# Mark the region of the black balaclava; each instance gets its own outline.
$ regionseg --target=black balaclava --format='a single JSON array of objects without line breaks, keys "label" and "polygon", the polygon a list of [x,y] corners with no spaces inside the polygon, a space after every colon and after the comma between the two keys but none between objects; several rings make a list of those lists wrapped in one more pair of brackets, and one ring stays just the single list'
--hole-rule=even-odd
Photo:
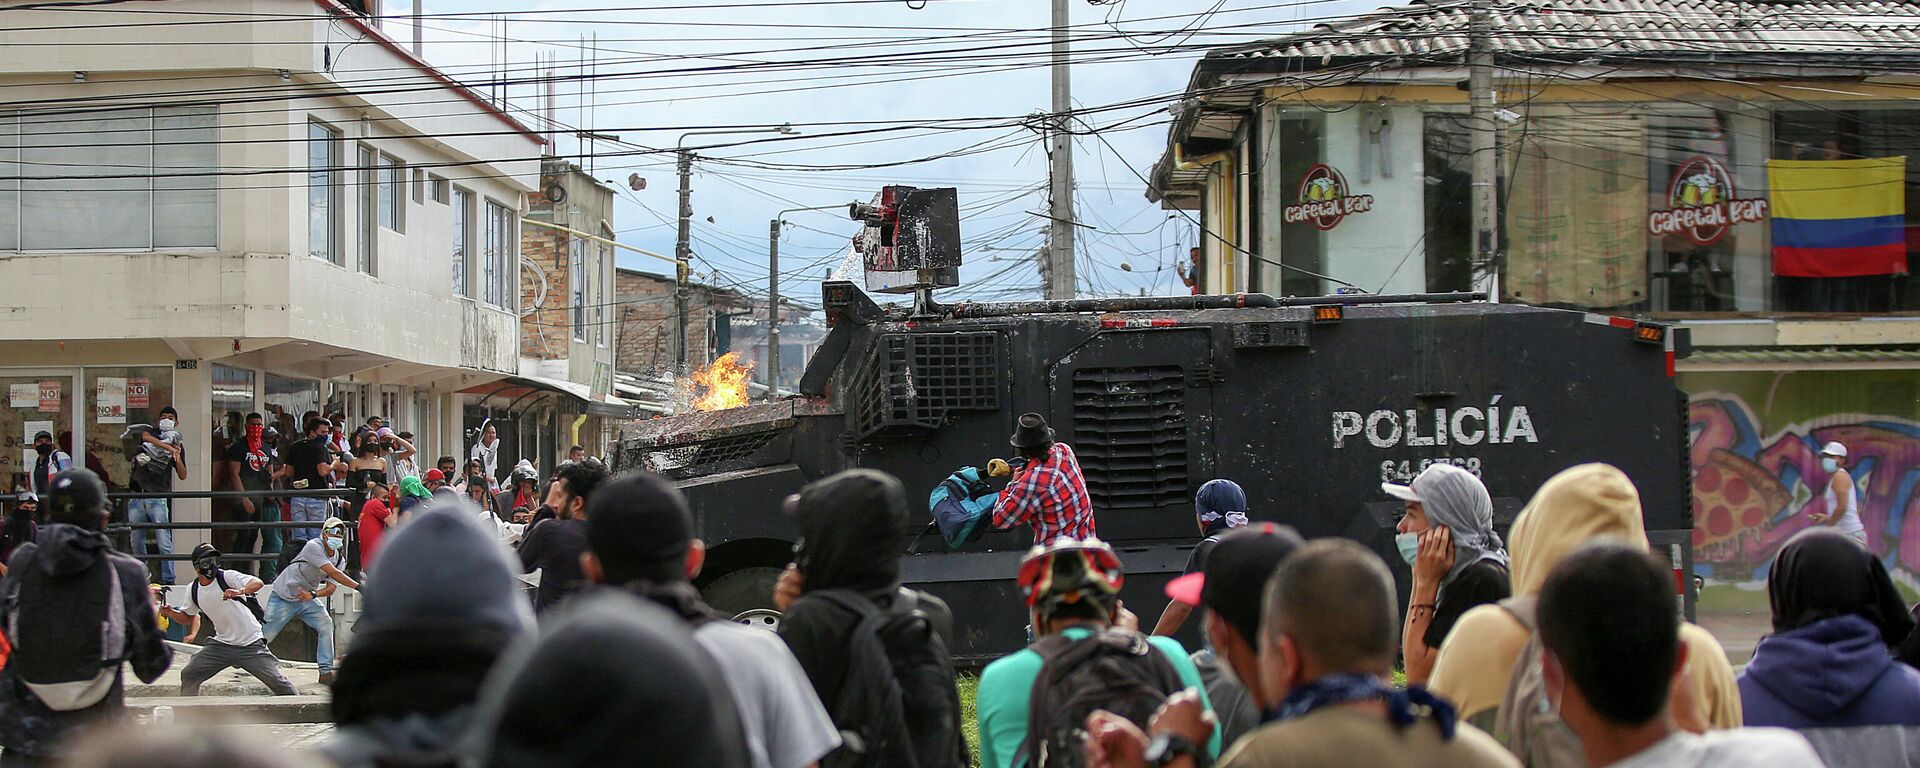
[{"label": "black balaclava", "polygon": [[1883,639],[1890,647],[1899,645],[1914,629],[1914,623],[1882,563],[1852,538],[1830,529],[1810,529],[1795,535],[1779,552],[1767,579],[1775,632],[1786,632],[1829,618],[1851,614],[1862,617],[1880,629]]},{"label": "black balaclava", "polygon": [[899,585],[899,558],[902,553],[907,514],[906,498],[899,480],[880,472],[862,469],[843,472],[809,484],[800,491],[797,512],[802,539],[795,560],[804,579],[804,591],[838,588],[864,592],[891,591]]},{"label": "black balaclava", "polygon": [[698,645],[685,623],[659,606],[616,590],[598,590],[575,598],[542,633],[538,643],[517,649],[487,681],[477,748],[483,766],[506,768],[561,768],[658,763],[688,768],[732,768],[748,764],[744,734],[732,697],[715,661]]}]

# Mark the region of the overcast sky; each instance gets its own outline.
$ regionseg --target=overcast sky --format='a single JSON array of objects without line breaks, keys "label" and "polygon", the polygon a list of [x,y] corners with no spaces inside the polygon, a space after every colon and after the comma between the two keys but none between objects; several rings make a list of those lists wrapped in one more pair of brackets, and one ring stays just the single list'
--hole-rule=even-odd
[{"label": "overcast sky", "polygon": [[[629,145],[599,143],[602,154],[673,145],[687,127],[795,123],[803,134],[789,139],[769,133],[687,137],[689,147],[780,138],[768,143],[707,149],[707,157],[818,167],[900,162],[970,149],[976,153],[889,168],[821,171],[700,163],[693,178],[695,272],[700,279],[765,292],[768,223],[780,209],[867,200],[885,183],[959,188],[968,286],[940,294],[943,300],[1037,298],[1040,279],[1033,255],[1044,242],[1045,207],[1046,153],[1036,133],[1016,125],[959,131],[956,125],[853,136],[822,135],[899,125],[852,123],[994,117],[1014,120],[1049,107],[1046,0],[927,0],[918,11],[902,0],[802,5],[790,0],[648,0],[644,11],[635,0],[574,0],[534,3],[493,0],[429,0],[427,14],[506,12],[508,78],[528,76],[536,55],[557,55],[562,78],[579,73],[583,36],[599,35],[596,94],[572,80],[558,86],[559,119],[569,126],[617,135]],[[1085,109],[1138,102],[1136,106],[1091,112],[1081,119],[1096,127],[1125,124],[1075,141],[1080,294],[1184,293],[1172,268],[1174,255],[1195,242],[1194,226],[1146,201],[1141,180],[1165,147],[1167,108],[1184,88],[1199,52],[1168,51],[1167,47],[1244,42],[1285,33],[1299,23],[1373,9],[1382,3],[1350,0],[1120,0],[1097,5],[1075,0],[1070,13],[1076,40],[1072,84],[1075,105]],[[676,176],[670,159],[642,155],[591,159],[595,174],[624,188],[631,172],[646,178],[646,190],[622,195],[614,220],[620,241],[667,255],[673,253]],[[839,261],[855,228],[841,210],[790,214],[781,247],[782,294],[817,301],[818,283]],[[427,58],[465,81],[483,81],[499,27],[479,18],[429,18]],[[768,71],[751,63],[849,59],[861,62]],[[659,272],[669,264],[622,252],[620,265]],[[538,108],[535,86],[511,89],[516,106]],[[579,152],[577,141],[561,140],[562,153]],[[405,9],[406,0],[388,0],[389,13]],[[389,24],[394,37],[408,39],[406,28]]]}]

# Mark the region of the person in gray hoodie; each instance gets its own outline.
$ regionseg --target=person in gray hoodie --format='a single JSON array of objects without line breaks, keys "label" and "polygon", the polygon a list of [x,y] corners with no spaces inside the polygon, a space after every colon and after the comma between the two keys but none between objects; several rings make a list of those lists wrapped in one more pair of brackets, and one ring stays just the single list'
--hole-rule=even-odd
[{"label": "person in gray hoodie", "polygon": [[534,618],[508,551],[479,521],[478,511],[460,500],[434,500],[424,505],[411,521],[397,529],[382,547],[381,568],[370,579],[361,616],[356,623],[351,653],[344,657],[334,683],[332,705],[337,731],[322,751],[339,766],[454,766],[459,762],[461,739],[468,734],[482,682],[511,643],[531,633]]}]

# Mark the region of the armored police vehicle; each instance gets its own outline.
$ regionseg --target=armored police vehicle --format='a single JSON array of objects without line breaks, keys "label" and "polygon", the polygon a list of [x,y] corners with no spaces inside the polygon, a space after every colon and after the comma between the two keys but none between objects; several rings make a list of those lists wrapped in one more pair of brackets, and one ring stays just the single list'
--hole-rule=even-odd
[{"label": "armored police vehicle", "polygon": [[[1393,566],[1404,592],[1412,581],[1392,542],[1401,503],[1381,492],[1381,482],[1407,483],[1430,463],[1449,462],[1481,476],[1492,495],[1501,533],[1535,490],[1554,473],[1581,462],[1608,461],[1638,484],[1651,542],[1679,568],[1688,567],[1691,518],[1684,395],[1674,386],[1673,361],[1688,351],[1685,336],[1670,327],[1574,311],[1487,303],[1465,294],[1280,298],[1257,294],[940,305],[926,288],[952,280],[945,266],[905,258],[918,297],[912,306],[879,306],[851,281],[822,286],[830,333],[807,367],[798,395],[776,401],[637,422],[623,434],[616,469],[642,468],[671,476],[688,495],[710,552],[699,585],[717,609],[772,621],[771,587],[792,553],[796,530],[781,501],[808,482],[857,466],[885,471],[902,479],[924,525],[927,494],[954,470],[1004,456],[1019,413],[1041,412],[1077,454],[1096,513],[1097,533],[1116,547],[1128,574],[1123,599],[1149,626],[1164,605],[1163,584],[1179,573],[1197,539],[1193,494],[1208,479],[1229,478],[1246,488],[1252,518],[1291,525],[1306,537],[1343,536],[1372,548]],[[942,596],[955,611],[955,655],[985,659],[1023,647],[1027,617],[1015,583],[1018,562],[1034,542],[1025,525],[987,534],[953,551],[936,532],[913,537],[902,569],[909,584]]]}]

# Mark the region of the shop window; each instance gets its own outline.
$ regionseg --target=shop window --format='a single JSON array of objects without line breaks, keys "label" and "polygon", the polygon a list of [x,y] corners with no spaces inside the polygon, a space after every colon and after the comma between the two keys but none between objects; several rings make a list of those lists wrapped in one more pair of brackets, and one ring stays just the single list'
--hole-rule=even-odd
[{"label": "shop window", "polygon": [[1501,284],[1502,300],[1536,305],[1623,310],[1647,308],[1645,223],[1649,185],[1645,155],[1647,128],[1643,116],[1613,114],[1564,114],[1529,117],[1522,128],[1508,129],[1503,146],[1510,181],[1503,193],[1505,267]]},{"label": "shop window", "polygon": [[[132,366],[128,367],[90,367],[85,370],[83,390],[85,399],[92,404],[91,418],[86,419],[85,462],[98,473],[104,470],[104,475],[114,486],[127,486],[131,467],[122,448],[121,434],[132,424],[157,424],[162,407],[174,404],[172,366]],[[211,455],[212,438],[205,429],[182,424],[177,427],[187,441],[189,467],[196,461],[206,461]],[[73,454],[77,463],[82,460],[80,452],[63,447]],[[221,390],[216,376],[216,395]]]},{"label": "shop window", "polygon": [[321,403],[319,382],[314,380],[291,378],[267,373],[264,384],[265,416],[270,426],[274,428],[282,446],[302,437],[301,420],[308,411],[318,411]]},{"label": "shop window", "polygon": [[1469,291],[1474,287],[1471,156],[1467,116],[1459,114],[1436,113],[1426,115],[1424,121],[1424,202],[1426,229],[1424,242],[1426,289],[1431,292]]},{"label": "shop window", "polygon": [[[1773,308],[1784,312],[1878,312],[1920,309],[1920,287],[1911,277],[1920,265],[1920,174],[1913,161],[1920,153],[1920,125],[1914,110],[1779,110],[1774,113],[1773,159],[1839,163],[1877,159],[1904,163],[1904,169],[1891,168],[1891,175],[1902,180],[1895,191],[1848,167],[1847,173],[1820,174],[1817,166],[1800,165],[1795,171],[1813,174],[1807,177],[1848,178],[1847,189],[1832,189],[1826,182],[1799,185],[1818,187],[1832,207],[1814,226],[1794,227],[1793,211],[1775,210]],[[1790,189],[1796,182],[1790,177],[1777,177],[1779,186]],[[1796,246],[1805,249],[1793,253],[1784,249]]]},{"label": "shop window", "polygon": [[[1249,266],[1259,277],[1257,284],[1261,290],[1282,295],[1324,295],[1333,290],[1316,275],[1326,273],[1326,232],[1312,220],[1287,222],[1285,207],[1303,202],[1304,183],[1313,168],[1325,162],[1325,118],[1321,113],[1299,114],[1276,112],[1270,114],[1272,129],[1265,134],[1277,157],[1278,171],[1262,177],[1270,179],[1265,188],[1272,191],[1271,197],[1263,196],[1262,205],[1270,223],[1261,228],[1267,243],[1278,245],[1277,263],[1256,260]],[[1275,260],[1275,253],[1262,253],[1266,259]]]},{"label": "shop window", "polygon": [[1759,160],[1764,124],[1757,119],[1727,112],[1689,109],[1647,116],[1648,194],[1646,228],[1648,236],[1647,276],[1651,310],[1670,312],[1716,312],[1763,309],[1767,229],[1767,195],[1764,163]]}]

